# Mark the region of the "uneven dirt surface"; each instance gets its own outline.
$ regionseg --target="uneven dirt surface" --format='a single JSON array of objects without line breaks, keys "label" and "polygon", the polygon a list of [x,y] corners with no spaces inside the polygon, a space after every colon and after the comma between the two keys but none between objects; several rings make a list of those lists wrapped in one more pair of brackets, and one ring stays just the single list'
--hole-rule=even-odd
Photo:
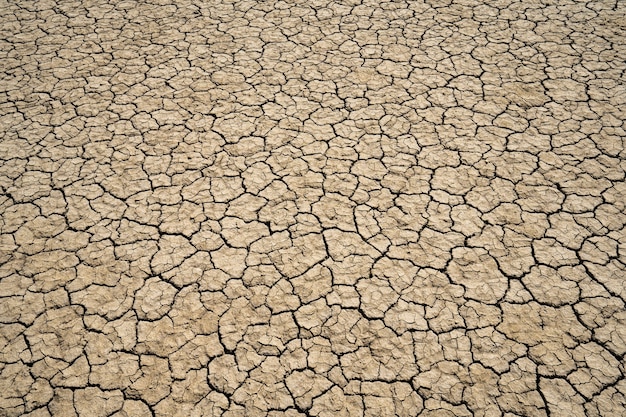
[{"label": "uneven dirt surface", "polygon": [[0,416],[126,417],[161,416],[236,416],[621,417],[626,415],[626,121],[626,1],[509,0],[348,1],[0,0]]}]

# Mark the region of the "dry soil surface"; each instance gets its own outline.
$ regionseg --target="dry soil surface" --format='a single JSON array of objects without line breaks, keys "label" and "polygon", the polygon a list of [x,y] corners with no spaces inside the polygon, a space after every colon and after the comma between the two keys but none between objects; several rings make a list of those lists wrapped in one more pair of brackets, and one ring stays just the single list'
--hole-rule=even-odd
[{"label": "dry soil surface", "polygon": [[626,291],[626,1],[519,0],[343,1],[0,0],[0,416],[128,416],[436,416],[620,417],[625,415]]}]

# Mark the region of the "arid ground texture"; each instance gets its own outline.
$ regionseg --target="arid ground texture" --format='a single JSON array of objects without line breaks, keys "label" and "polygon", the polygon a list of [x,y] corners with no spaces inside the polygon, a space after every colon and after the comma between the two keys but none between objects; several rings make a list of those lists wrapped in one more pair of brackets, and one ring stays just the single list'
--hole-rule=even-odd
[{"label": "arid ground texture", "polygon": [[355,417],[622,417],[626,415],[626,0],[473,0],[222,0],[0,0],[0,416],[125,417]]}]

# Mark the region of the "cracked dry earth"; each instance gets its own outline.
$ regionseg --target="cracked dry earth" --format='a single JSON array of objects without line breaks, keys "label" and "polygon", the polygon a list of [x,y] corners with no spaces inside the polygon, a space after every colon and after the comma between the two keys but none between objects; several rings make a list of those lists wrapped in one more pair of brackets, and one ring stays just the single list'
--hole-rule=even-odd
[{"label": "cracked dry earth", "polygon": [[625,416],[626,405],[626,230],[626,116],[626,2],[614,1],[405,1],[14,1],[0,3],[0,324],[0,416],[9,416],[503,416]]}]

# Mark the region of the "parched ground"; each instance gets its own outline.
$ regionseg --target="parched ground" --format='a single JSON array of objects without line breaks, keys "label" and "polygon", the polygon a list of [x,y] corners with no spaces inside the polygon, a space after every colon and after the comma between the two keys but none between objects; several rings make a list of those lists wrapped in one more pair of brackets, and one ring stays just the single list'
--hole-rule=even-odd
[{"label": "parched ground", "polygon": [[124,417],[223,416],[623,417],[626,413],[626,73],[626,1],[509,0],[343,1],[122,0],[46,1],[0,0],[0,416]]}]

